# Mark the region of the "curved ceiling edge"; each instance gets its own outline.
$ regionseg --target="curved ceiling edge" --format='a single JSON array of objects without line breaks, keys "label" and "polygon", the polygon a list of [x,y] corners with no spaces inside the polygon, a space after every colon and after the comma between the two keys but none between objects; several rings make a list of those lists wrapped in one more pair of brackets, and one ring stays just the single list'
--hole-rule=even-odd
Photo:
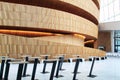
[{"label": "curved ceiling edge", "polygon": [[68,3],[63,2],[58,0],[21,0],[23,1],[17,0],[0,0],[4,2],[9,2],[14,3],[23,4],[37,6],[43,7],[50,8],[63,11],[71,13],[82,17],[88,20],[89,20],[95,24],[98,25],[98,21],[93,15],[86,11],[80,8],[75,6]]},{"label": "curved ceiling edge", "polygon": [[99,9],[100,9],[100,5],[98,1],[99,0],[92,0],[97,7]]}]

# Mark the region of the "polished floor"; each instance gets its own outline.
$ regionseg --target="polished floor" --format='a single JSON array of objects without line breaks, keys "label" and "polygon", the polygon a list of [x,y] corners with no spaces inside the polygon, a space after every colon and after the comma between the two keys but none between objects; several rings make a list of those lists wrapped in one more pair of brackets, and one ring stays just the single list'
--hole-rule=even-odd
[{"label": "polished floor", "polygon": [[[103,60],[95,61],[95,63],[93,71],[92,75],[93,74],[97,76],[98,77],[92,78],[86,76],[88,76],[91,65],[91,62],[89,61],[81,62],[79,65],[79,69],[78,71],[82,73],[78,74],[77,75],[76,79],[81,80],[120,80],[120,58],[116,57],[108,57],[107,59]],[[70,63],[67,63],[67,62],[63,64],[63,69],[67,69],[63,71],[59,71],[61,72],[58,74],[63,75],[65,76],[63,77],[59,78],[55,78],[54,76],[54,80],[72,80],[73,76],[72,72],[73,72],[74,67],[75,63],[74,62]],[[49,80],[50,73],[46,74],[42,74],[41,71],[42,73],[43,64],[41,63],[39,64],[38,64],[35,78],[41,80]],[[10,65],[10,67],[9,78],[7,79],[12,80],[16,80],[17,70],[18,65],[17,64],[14,64]],[[33,64],[29,64],[27,70],[27,74],[32,74],[32,72]],[[52,64],[50,62],[48,65],[47,63],[47,68],[46,70],[50,72]],[[22,80],[31,80],[31,76],[27,77],[22,78]]]}]

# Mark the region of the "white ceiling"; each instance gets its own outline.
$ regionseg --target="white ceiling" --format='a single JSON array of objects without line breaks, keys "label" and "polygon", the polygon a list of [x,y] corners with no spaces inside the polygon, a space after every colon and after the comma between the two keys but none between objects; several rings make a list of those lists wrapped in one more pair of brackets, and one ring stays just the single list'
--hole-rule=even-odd
[{"label": "white ceiling", "polygon": [[109,30],[120,30],[120,21],[116,21],[114,22],[110,22],[100,23],[99,26],[99,30],[102,31],[106,30],[104,31]]}]

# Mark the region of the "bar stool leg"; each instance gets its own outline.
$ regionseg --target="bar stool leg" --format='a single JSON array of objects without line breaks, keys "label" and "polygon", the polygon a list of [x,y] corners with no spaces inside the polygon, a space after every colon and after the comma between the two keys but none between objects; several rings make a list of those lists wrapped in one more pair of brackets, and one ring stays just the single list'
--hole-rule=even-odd
[{"label": "bar stool leg", "polygon": [[96,75],[92,75],[92,72],[94,64],[96,58],[94,56],[93,60],[90,71],[88,77],[89,77],[93,78],[97,76]]},{"label": "bar stool leg", "polygon": [[37,67],[38,59],[35,59],[33,69],[32,76],[31,80],[36,80],[34,79],[35,77],[36,69]]},{"label": "bar stool leg", "polygon": [[[42,73],[46,74],[44,73],[50,73],[45,71],[46,69],[46,67],[47,63],[45,61],[44,63],[44,64]],[[48,56],[45,56],[45,60],[49,59],[48,58]]]},{"label": "bar stool leg", "polygon": [[53,64],[50,76],[50,80],[53,80],[54,75],[56,66],[57,61],[54,61]]},{"label": "bar stool leg", "polygon": [[44,65],[42,73],[47,73],[45,72],[46,68],[46,63],[44,63]]},{"label": "bar stool leg", "polygon": [[62,69],[62,66],[64,61],[64,57],[61,57],[61,61],[60,68],[61,71],[64,70],[66,69]]},{"label": "bar stool leg", "polygon": [[59,73],[61,62],[61,58],[60,56],[58,63],[56,74],[55,76],[56,78],[63,77],[63,75],[59,75]]},{"label": "bar stool leg", "polygon": [[[27,67],[27,63],[24,64],[23,75],[22,76],[24,77],[29,76],[31,75],[26,75]],[[28,61],[28,57],[27,56],[25,61]]]},{"label": "bar stool leg", "polygon": [[9,70],[10,66],[9,62],[12,60],[7,60],[6,65],[5,73],[4,78],[4,80],[8,80]]},{"label": "bar stool leg", "polygon": [[76,62],[74,72],[73,80],[77,80],[76,77],[79,65],[79,59],[77,59]]},{"label": "bar stool leg", "polygon": [[17,79],[15,80],[21,80],[23,67],[23,63],[21,64],[19,64],[18,68]]},{"label": "bar stool leg", "polygon": [[5,60],[2,60],[0,72],[0,80],[2,80],[4,67]]}]

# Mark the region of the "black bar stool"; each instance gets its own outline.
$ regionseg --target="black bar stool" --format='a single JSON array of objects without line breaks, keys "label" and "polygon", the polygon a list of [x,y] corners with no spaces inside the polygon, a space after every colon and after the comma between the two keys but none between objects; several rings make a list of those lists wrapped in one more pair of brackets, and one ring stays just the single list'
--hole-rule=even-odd
[{"label": "black bar stool", "polygon": [[40,60],[36,57],[32,57],[34,60],[34,64],[32,74],[31,80],[37,80],[39,79],[35,79],[36,70],[37,68],[37,64],[39,61]]},{"label": "black bar stool", "polygon": [[99,60],[99,57],[96,57],[96,60]]},{"label": "black bar stool", "polygon": [[93,57],[89,57],[89,61],[93,61]]},{"label": "black bar stool", "polygon": [[102,57],[101,56],[101,60],[104,60],[106,58]]},{"label": "black bar stool", "polygon": [[62,66],[64,62],[64,56],[62,56],[61,59],[60,69],[61,71],[64,70],[66,69],[62,69]]},{"label": "black bar stool", "polygon": [[107,59],[107,56],[105,56],[105,59]]},{"label": "black bar stool", "polygon": [[20,63],[18,68],[17,79],[17,80],[21,80],[23,67],[24,63]]},{"label": "black bar stool", "polygon": [[53,63],[51,71],[50,78],[49,80],[53,80],[54,75],[56,66],[57,60],[45,60],[44,63]]},{"label": "black bar stool", "polygon": [[61,57],[61,59],[60,70],[61,71],[65,70],[66,69],[62,69],[62,66],[64,62],[64,58],[66,54],[59,54],[58,58]]},{"label": "black bar stool", "polygon": [[96,58],[94,56],[92,63],[90,71],[88,77],[94,78],[95,76],[96,78],[96,75],[92,75],[92,71],[94,66],[94,63]]},{"label": "black bar stool", "polygon": [[57,69],[55,77],[57,78],[62,77],[63,77],[63,75],[59,75],[60,68],[60,64],[61,66],[63,56],[62,56],[60,57],[59,57]]},{"label": "black bar stool", "polygon": [[[74,71],[72,72],[74,74],[76,72],[76,74],[82,73],[77,71],[77,72],[75,71],[78,65],[79,66],[79,62],[82,62],[82,59],[78,57],[77,58],[73,58],[73,60],[76,60],[75,67],[74,67]],[[77,59],[80,59],[77,61]],[[78,61],[80,61],[78,62]]]},{"label": "black bar stool", "polygon": [[77,57],[75,67],[74,70],[73,74],[74,72],[73,80],[77,80],[76,77],[76,76],[78,72],[79,62],[82,62],[82,59],[78,58]]},{"label": "black bar stool", "polygon": [[8,62],[11,64],[18,64],[19,66],[18,67],[17,76],[16,80],[21,80],[22,78],[23,65],[26,63],[27,63],[29,62],[21,61],[19,62]]},{"label": "black bar stool", "polygon": [[[47,63],[44,63],[43,69],[42,73],[45,74],[46,73],[50,73],[46,71],[45,72],[46,68]],[[45,57],[43,58],[46,60],[47,60],[49,55],[40,55]]]},{"label": "black bar stool", "polygon": [[[31,75],[27,74],[26,75],[27,68],[27,64],[29,63],[25,63],[24,66],[23,70],[23,74],[22,77],[26,77]],[[29,56],[23,56],[25,57],[25,61],[28,62],[29,60]]]}]

